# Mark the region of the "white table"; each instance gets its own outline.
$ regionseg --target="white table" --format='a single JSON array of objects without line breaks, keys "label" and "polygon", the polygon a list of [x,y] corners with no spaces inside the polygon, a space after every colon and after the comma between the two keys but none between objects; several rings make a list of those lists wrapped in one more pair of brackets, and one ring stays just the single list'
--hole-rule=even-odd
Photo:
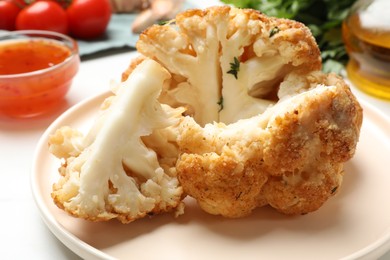
[{"label": "white table", "polygon": [[[0,259],[6,259],[78,259],[78,257],[65,247],[50,232],[41,219],[33,200],[30,188],[30,170],[35,146],[41,135],[50,124],[62,111],[48,117],[39,119],[16,121],[0,121],[0,157],[1,162],[0,205],[1,209],[0,218],[1,241],[0,248]],[[127,66],[131,56],[135,53],[125,52],[126,53],[115,54],[81,62],[80,70],[74,81],[72,88],[67,97],[68,107],[86,98],[108,89],[109,81],[113,79],[119,81],[121,73]],[[378,100],[355,90],[356,95],[360,98],[365,99],[390,117],[390,102]],[[390,259],[390,253],[380,259]]]}]

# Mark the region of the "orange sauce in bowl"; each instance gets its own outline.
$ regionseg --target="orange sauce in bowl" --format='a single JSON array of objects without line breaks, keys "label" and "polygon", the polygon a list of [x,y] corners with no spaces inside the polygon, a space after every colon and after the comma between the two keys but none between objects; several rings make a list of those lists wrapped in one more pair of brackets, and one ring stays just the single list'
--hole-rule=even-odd
[{"label": "orange sauce in bowl", "polygon": [[70,49],[65,46],[62,46],[49,41],[41,40],[29,40],[27,41],[21,41],[0,45],[0,75],[19,74],[49,68],[64,61],[71,53]]},{"label": "orange sauce in bowl", "polygon": [[79,64],[79,56],[75,53],[66,45],[60,42],[48,39],[21,39],[17,40],[8,40],[0,43],[0,116],[15,117],[29,117],[38,115],[47,112],[57,105],[61,99],[65,96],[69,89],[73,78],[77,72]]}]

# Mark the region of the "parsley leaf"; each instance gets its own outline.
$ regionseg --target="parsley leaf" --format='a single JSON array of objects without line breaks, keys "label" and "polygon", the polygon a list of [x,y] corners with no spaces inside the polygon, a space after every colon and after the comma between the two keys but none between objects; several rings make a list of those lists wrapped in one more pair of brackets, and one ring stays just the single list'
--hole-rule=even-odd
[{"label": "parsley leaf", "polygon": [[272,28],[270,32],[269,37],[270,38],[276,34],[281,30],[276,26],[277,27]]},{"label": "parsley leaf", "polygon": [[165,25],[170,21],[168,20],[161,20],[156,23],[161,26]]},{"label": "parsley leaf", "polygon": [[237,57],[234,57],[234,62],[232,63],[230,63],[230,70],[226,72],[229,74],[231,74],[237,79],[238,79],[238,75],[237,75],[239,71],[240,67],[240,63]]}]

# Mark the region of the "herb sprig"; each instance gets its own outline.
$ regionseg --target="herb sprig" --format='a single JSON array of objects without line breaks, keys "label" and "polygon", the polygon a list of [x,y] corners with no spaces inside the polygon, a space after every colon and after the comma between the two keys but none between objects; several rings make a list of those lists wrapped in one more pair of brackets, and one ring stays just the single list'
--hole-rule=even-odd
[{"label": "herb sprig", "polygon": [[272,28],[270,32],[269,37],[270,39],[272,37],[280,31],[280,30],[277,26],[273,28]]},{"label": "herb sprig", "polygon": [[234,61],[231,63],[230,64],[230,70],[226,72],[229,74],[232,74],[237,80],[238,78],[238,73],[240,69],[240,63],[237,57],[234,57]]}]

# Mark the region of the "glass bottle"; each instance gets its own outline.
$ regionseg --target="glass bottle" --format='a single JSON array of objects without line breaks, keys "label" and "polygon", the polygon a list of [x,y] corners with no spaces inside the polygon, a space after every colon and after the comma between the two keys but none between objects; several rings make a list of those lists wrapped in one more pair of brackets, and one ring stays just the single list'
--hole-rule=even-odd
[{"label": "glass bottle", "polygon": [[390,0],[358,0],[352,7],[350,13],[344,22],[342,27],[343,33],[343,39],[350,59],[347,65],[347,71],[348,77],[354,85],[363,91],[374,96],[390,100]]}]

